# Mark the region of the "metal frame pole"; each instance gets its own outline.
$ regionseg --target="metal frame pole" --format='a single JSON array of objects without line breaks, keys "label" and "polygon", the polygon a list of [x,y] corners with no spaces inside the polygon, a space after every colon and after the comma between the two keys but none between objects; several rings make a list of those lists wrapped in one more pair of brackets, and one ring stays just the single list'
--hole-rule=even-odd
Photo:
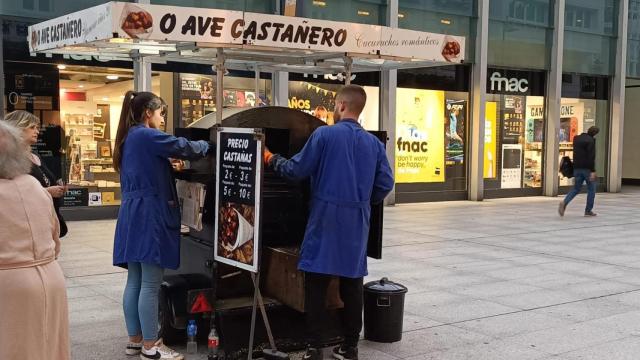
[{"label": "metal frame pole", "polygon": [[256,65],[254,69],[254,78],[255,84],[254,82],[255,98],[254,107],[258,107],[258,99],[260,95],[260,71],[258,66]]},{"label": "metal frame pole", "polygon": [[[134,76],[134,91],[152,91],[151,80],[152,75],[151,68],[151,63],[145,61],[144,57],[140,56],[137,50],[135,56],[131,56],[134,58],[133,64]],[[143,4],[151,4],[150,0],[136,0],[133,2]]]},{"label": "metal frame pole", "polygon": [[561,101],[564,36],[564,20],[565,0],[556,0],[553,14],[554,24],[550,57],[550,68],[547,86],[547,108],[545,142],[543,182],[543,195],[553,197],[558,195],[559,185],[559,137],[561,106]]},{"label": "metal frame pole", "polygon": [[139,92],[144,91],[152,91],[152,78],[151,63],[146,60],[145,57],[139,55],[135,55],[133,60],[134,74],[134,90]]},{"label": "metal frame pole", "polygon": [[289,73],[281,71],[274,71],[272,77],[272,94],[273,100],[272,105],[279,106],[288,107],[288,89]]},{"label": "metal frame pole", "polygon": [[471,129],[469,137],[470,142],[469,153],[469,176],[468,199],[474,201],[482,201],[484,198],[484,152],[486,97],[487,65],[488,35],[489,11],[489,0],[478,0],[478,14],[477,31],[475,47],[475,61],[472,67],[471,122]]},{"label": "metal frame pole", "polygon": [[609,138],[610,144],[608,167],[608,181],[607,192],[620,192],[622,187],[622,169],[624,129],[624,113],[627,53],[627,35],[628,23],[629,1],[624,0],[619,2],[617,47],[615,65],[615,73],[612,83],[612,98],[610,110],[610,116],[611,122]]},{"label": "metal frame pole", "polygon": [[217,48],[216,65],[216,124],[221,124],[223,117],[223,104],[224,100],[223,96],[225,64],[224,52],[224,48]]},{"label": "metal frame pole", "polygon": [[345,67],[345,85],[350,85],[351,83],[352,68],[353,64],[353,60],[350,56],[346,56],[344,57]]}]

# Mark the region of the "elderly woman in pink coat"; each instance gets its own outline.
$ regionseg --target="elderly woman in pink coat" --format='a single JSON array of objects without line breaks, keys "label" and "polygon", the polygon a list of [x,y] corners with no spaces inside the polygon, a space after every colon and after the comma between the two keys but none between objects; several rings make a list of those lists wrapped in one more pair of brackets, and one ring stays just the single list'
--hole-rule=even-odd
[{"label": "elderly woman in pink coat", "polygon": [[59,226],[51,197],[35,178],[29,175],[31,165],[29,154],[24,147],[21,132],[0,120],[0,359],[39,360],[70,360],[68,309],[64,276],[56,259],[60,251]]}]

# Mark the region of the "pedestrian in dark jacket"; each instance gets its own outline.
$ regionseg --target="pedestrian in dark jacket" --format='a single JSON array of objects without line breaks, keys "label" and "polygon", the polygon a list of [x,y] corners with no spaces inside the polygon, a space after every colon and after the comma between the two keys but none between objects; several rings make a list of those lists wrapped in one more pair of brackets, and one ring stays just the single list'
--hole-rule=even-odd
[{"label": "pedestrian in dark jacket", "polygon": [[564,216],[565,211],[567,206],[581,190],[583,183],[586,183],[588,192],[586,206],[584,215],[590,217],[598,215],[592,211],[594,205],[597,182],[597,178],[595,166],[596,150],[596,145],[594,137],[599,133],[599,128],[595,126],[591,126],[586,133],[574,137],[573,146],[574,187],[566,196],[564,200],[560,202],[558,210],[560,216]]},{"label": "pedestrian in dark jacket", "polygon": [[362,325],[363,277],[367,275],[367,245],[371,208],[370,203],[381,203],[394,185],[393,175],[386,156],[385,148],[381,141],[363,129],[357,121],[366,103],[366,94],[360,86],[351,85],[343,87],[335,98],[334,125],[321,127],[315,130],[300,153],[289,159],[266,151],[265,160],[280,176],[293,180],[310,178],[313,198],[301,252],[298,268],[305,273],[306,284],[307,324],[309,346],[303,359],[322,360],[321,344],[323,333],[323,323],[326,316],[325,301],[328,285],[333,276],[339,276],[341,297],[344,303],[343,322],[344,344],[335,348],[333,354],[336,358],[349,360],[358,359],[358,341]]}]

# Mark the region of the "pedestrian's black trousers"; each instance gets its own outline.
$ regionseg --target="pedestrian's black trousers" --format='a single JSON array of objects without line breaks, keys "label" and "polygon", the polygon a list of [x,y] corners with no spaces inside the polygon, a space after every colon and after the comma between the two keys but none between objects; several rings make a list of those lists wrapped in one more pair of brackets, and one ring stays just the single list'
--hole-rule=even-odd
[{"label": "pedestrian's black trousers", "polygon": [[[332,276],[323,274],[305,272],[306,288],[305,292],[306,312],[306,322],[308,342],[311,347],[320,348],[325,333],[327,316],[326,301],[327,289]],[[342,329],[345,340],[345,345],[353,347],[357,346],[362,326],[363,296],[363,278],[352,278],[340,277],[340,295],[344,305],[342,313]]]}]

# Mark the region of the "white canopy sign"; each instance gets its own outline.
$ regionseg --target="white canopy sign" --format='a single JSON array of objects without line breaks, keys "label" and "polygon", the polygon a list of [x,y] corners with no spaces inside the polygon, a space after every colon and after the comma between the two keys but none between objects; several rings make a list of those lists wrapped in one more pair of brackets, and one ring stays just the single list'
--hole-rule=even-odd
[{"label": "white canopy sign", "polygon": [[280,49],[305,50],[394,57],[457,63],[464,62],[465,44],[464,37],[437,34],[372,25],[348,23],[302,18],[224,10],[128,3],[112,2],[51,20],[29,27],[29,48],[34,52],[109,39],[116,37],[143,41],[182,42],[227,46],[248,47],[256,46]]}]

